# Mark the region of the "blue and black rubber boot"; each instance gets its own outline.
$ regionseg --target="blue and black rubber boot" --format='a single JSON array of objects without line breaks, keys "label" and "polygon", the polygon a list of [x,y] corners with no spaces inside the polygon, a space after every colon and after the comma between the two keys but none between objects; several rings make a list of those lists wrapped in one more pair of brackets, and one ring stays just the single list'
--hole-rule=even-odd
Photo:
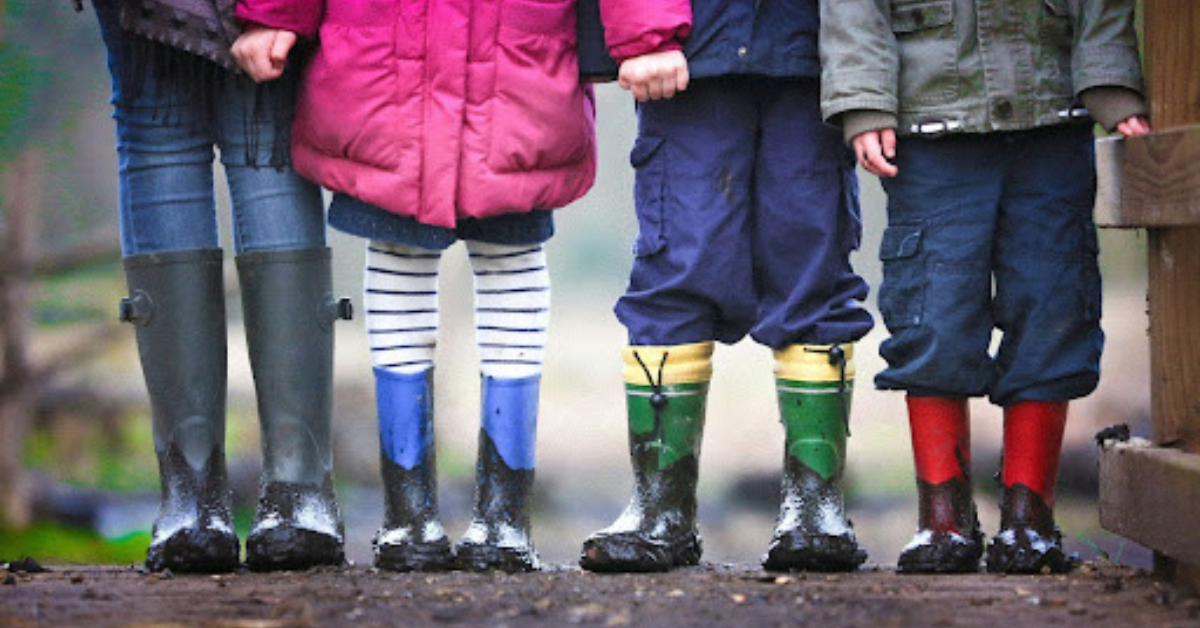
[{"label": "blue and black rubber boot", "polygon": [[476,476],[475,506],[472,520],[456,549],[458,566],[469,571],[529,572],[540,569],[540,560],[532,543],[530,513],[532,504],[540,375],[511,379],[482,376],[483,405]]},{"label": "blue and black rubber boot", "polygon": [[374,537],[375,567],[391,571],[444,571],[455,568],[453,550],[439,519],[433,420],[434,415],[433,368],[417,373],[397,373],[376,367],[375,374],[381,450],[381,468],[384,487],[385,509],[383,526]]}]

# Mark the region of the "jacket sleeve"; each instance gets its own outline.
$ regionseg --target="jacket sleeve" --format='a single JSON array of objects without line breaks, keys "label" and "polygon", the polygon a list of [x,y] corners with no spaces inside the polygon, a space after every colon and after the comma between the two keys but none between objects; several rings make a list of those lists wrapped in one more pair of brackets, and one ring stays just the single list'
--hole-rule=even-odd
[{"label": "jacket sleeve", "polygon": [[1077,96],[1086,90],[1102,86],[1122,87],[1144,94],[1134,23],[1135,0],[1069,0],[1075,31],[1072,53],[1072,72],[1073,88]]},{"label": "jacket sleeve", "polygon": [[651,53],[682,49],[684,41],[692,29],[691,0],[600,0],[601,17],[604,27],[606,44],[612,57],[618,64],[627,59]]},{"label": "jacket sleeve", "polygon": [[869,110],[896,115],[898,110],[897,92],[899,67],[897,43],[891,27],[890,0],[820,0],[821,25],[819,46],[822,68],[821,105],[824,119],[835,124],[842,113],[855,110]]},{"label": "jacket sleeve", "polygon": [[315,35],[324,13],[325,0],[238,0],[235,14],[236,18],[244,23],[252,23],[267,27],[288,30],[306,37],[311,37]]}]

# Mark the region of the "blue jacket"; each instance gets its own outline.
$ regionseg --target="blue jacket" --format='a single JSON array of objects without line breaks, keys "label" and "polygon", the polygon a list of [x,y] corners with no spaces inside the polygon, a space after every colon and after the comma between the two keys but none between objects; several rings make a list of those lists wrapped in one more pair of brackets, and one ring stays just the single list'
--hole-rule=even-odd
[{"label": "blue jacket", "polygon": [[691,33],[684,43],[684,51],[689,61],[689,73],[692,78],[753,74],[775,77],[820,77],[820,67],[818,49],[819,9],[817,0],[692,0],[693,22]]},{"label": "blue jacket", "polygon": [[[690,77],[699,78],[735,75],[760,75],[785,78],[821,76],[818,49],[819,11],[817,0],[691,0],[692,23],[689,35],[680,42],[689,61]],[[604,33],[596,0],[579,0],[580,68],[584,75],[615,76],[615,64],[603,54]],[[654,0],[643,0],[645,13],[651,13]],[[664,15],[664,23],[670,20]]]}]

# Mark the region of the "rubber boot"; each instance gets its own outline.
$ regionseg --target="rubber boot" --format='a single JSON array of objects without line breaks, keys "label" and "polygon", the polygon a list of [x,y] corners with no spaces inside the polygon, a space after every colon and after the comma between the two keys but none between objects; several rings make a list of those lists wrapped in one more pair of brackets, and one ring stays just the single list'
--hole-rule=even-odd
[{"label": "rubber boot", "polygon": [[120,319],[134,324],[138,349],[152,409],[152,433],[160,471],[161,501],[145,563],[151,571],[198,572],[226,572],[237,568],[239,550],[231,513],[231,492],[228,484],[224,454],[226,385],[227,378],[225,305],[222,275],[223,254],[218,248],[134,255],[124,259],[130,296],[121,301]]},{"label": "rubber boot", "polygon": [[898,573],[968,573],[978,571],[983,549],[983,536],[980,532],[970,479],[970,437],[968,404],[966,399],[955,399],[908,396],[907,401],[910,418],[919,500],[918,533],[902,551],[898,561]]},{"label": "rubber boot", "polygon": [[381,444],[381,466],[384,488],[385,512],[383,526],[374,537],[375,567],[391,571],[445,571],[455,567],[452,549],[438,516],[438,508],[433,417],[433,369],[411,374],[397,373],[378,368],[374,369]]},{"label": "rubber boot", "polygon": [[502,571],[512,573],[540,570],[540,560],[532,543],[530,517],[535,467],[535,454],[540,374],[525,378],[500,378],[482,376],[482,411],[476,474],[475,506],[472,519],[456,550],[458,566],[467,571]]},{"label": "rubber boot", "polygon": [[626,509],[612,525],[591,535],[583,544],[580,565],[585,569],[598,572],[662,572],[676,567],[697,565],[702,553],[702,544],[696,521],[698,468],[708,389],[712,373],[711,358],[714,346],[710,343],[661,347],[636,346],[627,348],[624,353],[630,448],[634,477],[633,495]]},{"label": "rubber boot", "polygon": [[1063,552],[1061,532],[1055,524],[1053,514],[1054,493],[1068,408],[1067,402],[1039,402],[1027,401],[1005,408],[1005,423],[1000,530],[989,545],[987,553],[987,568],[989,572],[1020,574],[1067,573],[1074,565],[1074,561]]},{"label": "rubber boot", "polygon": [[332,299],[329,248],[296,249],[247,252],[237,258],[250,360],[255,382],[262,435],[263,469],[259,502],[251,531],[247,539],[247,567],[257,571],[304,569],[319,565],[343,564],[343,520],[333,492],[331,437],[333,342],[333,322],[351,316],[349,301]]},{"label": "rubber boot", "polygon": [[781,505],[773,538],[763,564],[766,569],[777,571],[799,570],[837,572],[856,570],[866,559],[866,553],[858,546],[852,524],[846,516],[841,482],[845,465],[849,415],[854,377],[852,345],[813,346],[794,345],[776,353],[776,383],[781,417],[786,435]]}]

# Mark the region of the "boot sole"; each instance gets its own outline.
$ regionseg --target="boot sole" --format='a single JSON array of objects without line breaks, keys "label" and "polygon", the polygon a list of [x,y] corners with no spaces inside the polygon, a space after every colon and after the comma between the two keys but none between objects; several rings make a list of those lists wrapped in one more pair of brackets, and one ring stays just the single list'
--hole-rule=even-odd
[{"label": "boot sole", "polygon": [[234,571],[238,566],[239,547],[237,538],[235,534],[206,529],[185,528],[178,531],[161,543],[153,544],[148,548],[145,566],[151,571],[158,572],[168,570],[178,573],[225,573]]},{"label": "boot sole", "polygon": [[454,570],[457,566],[456,558],[448,540],[444,539],[437,542],[423,543],[385,544],[376,546],[374,564],[377,569],[395,572],[438,572]]},{"label": "boot sole", "polygon": [[592,537],[585,542],[579,564],[585,570],[603,573],[641,573],[664,572],[679,567],[696,566],[702,554],[702,541],[698,535],[690,534],[668,541],[658,540],[630,533]]},{"label": "boot sole", "polygon": [[331,535],[311,530],[282,526],[251,534],[247,541],[247,551],[246,566],[253,571],[297,571],[319,566],[343,566],[345,562],[342,541]]},{"label": "boot sole", "polygon": [[808,537],[788,535],[773,542],[763,563],[764,570],[774,571],[854,572],[865,562],[867,555],[852,538],[841,536],[818,535]]},{"label": "boot sole", "polygon": [[457,567],[463,571],[478,572],[500,571],[508,573],[522,573],[540,571],[540,561],[535,551],[531,548],[513,548],[490,545],[470,544],[463,543],[456,546],[456,559]]}]

